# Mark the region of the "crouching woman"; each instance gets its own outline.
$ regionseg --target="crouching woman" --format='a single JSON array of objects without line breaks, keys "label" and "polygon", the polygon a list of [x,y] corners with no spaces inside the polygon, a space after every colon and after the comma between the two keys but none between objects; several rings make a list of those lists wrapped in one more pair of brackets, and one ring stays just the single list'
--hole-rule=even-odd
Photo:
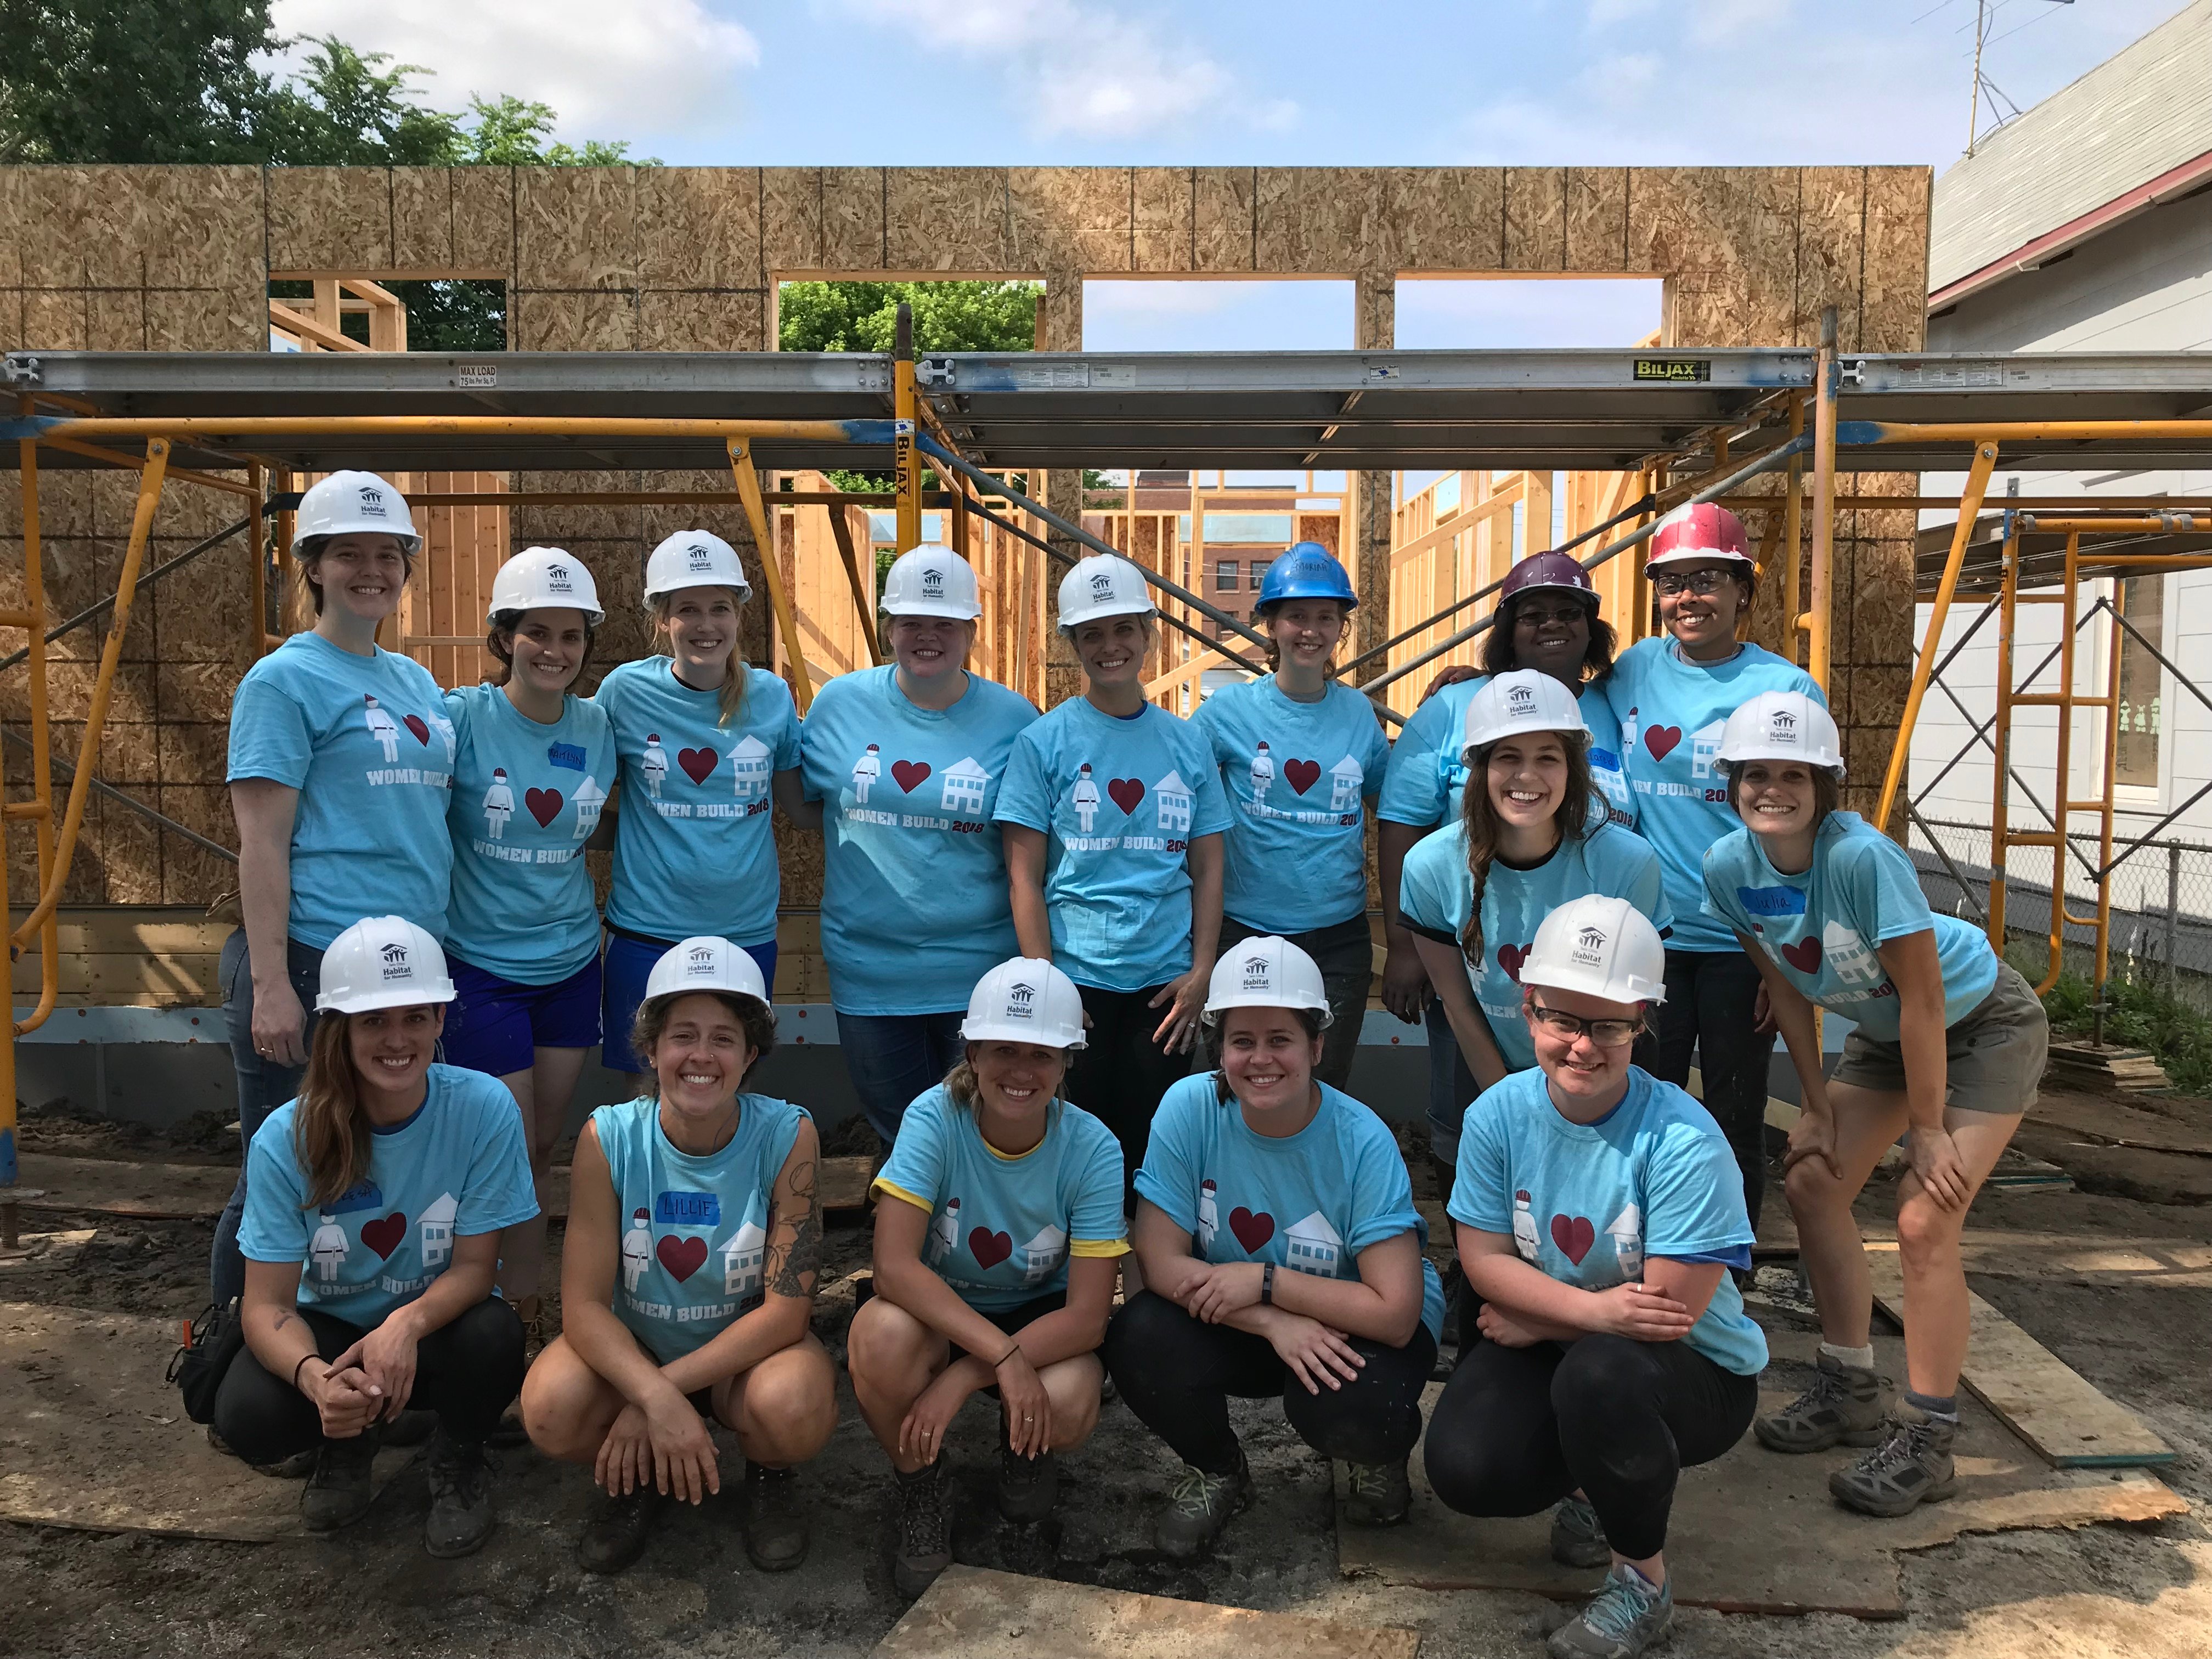
[{"label": "crouching woman", "polygon": [[562,1332],[532,1365],[521,1404],[531,1440],[548,1456],[590,1467],[605,1497],[579,1543],[579,1565],[590,1572],[619,1572],[640,1557],[656,1517],[671,1498],[696,1504],[721,1488],[712,1422],[733,1431],[745,1459],[744,1550],[757,1569],[774,1572],[799,1566],[809,1547],[808,1522],[793,1489],[795,1466],[816,1455],[835,1429],[834,1367],[809,1327],[822,1249],[816,1128],[800,1106],[742,1089],[748,1073],[775,1048],[775,1028],[763,977],[750,954],[726,939],[709,935],[681,940],[651,969],[629,1040],[648,1077],[647,1095],[596,1109],[577,1139],[562,1265]]},{"label": "crouching woman", "polygon": [[339,934],[322,957],[316,1020],[301,1095],[270,1115],[253,1137],[240,1245],[246,1264],[241,1317],[246,1345],[220,1385],[215,1431],[246,1462],[263,1465],[314,1449],[318,1457],[301,1503],[307,1528],[327,1533],[359,1518],[372,1504],[371,1467],[386,1425],[410,1407],[434,1411],[440,1422],[427,1464],[432,1498],[424,1543],[433,1557],[465,1556],[483,1546],[495,1522],[483,1443],[523,1381],[525,1336],[517,1314],[493,1292],[501,1231],[538,1213],[514,1099],[495,1079],[432,1061],[453,988],[438,942],[414,923],[389,915],[359,921]]}]

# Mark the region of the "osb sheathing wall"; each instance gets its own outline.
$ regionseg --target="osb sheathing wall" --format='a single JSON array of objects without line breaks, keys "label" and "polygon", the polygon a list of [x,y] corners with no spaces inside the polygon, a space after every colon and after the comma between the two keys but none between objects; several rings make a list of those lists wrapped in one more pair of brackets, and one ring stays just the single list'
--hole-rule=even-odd
[{"label": "osb sheathing wall", "polygon": [[[271,272],[494,276],[507,282],[516,349],[758,350],[772,347],[775,283],[805,276],[930,274],[1042,277],[1046,344],[1079,345],[1084,276],[1328,276],[1357,282],[1357,346],[1392,345],[1396,282],[1408,276],[1511,272],[1650,275],[1667,278],[1666,339],[1680,345],[1814,344],[1822,306],[1838,307],[1843,349],[1902,352],[1923,345],[1929,173],[1923,168],[780,168],[424,169],[0,167],[0,346],[35,349],[259,350],[266,349],[265,284]],[[221,776],[228,698],[244,666],[242,559],[217,553],[185,585],[143,596],[129,635],[101,773],[216,840],[235,844]],[[1901,711],[1911,646],[1911,513],[1844,513],[1837,533],[1833,697],[1855,780],[1877,776]],[[612,603],[601,665],[643,648],[632,602],[645,550],[701,517],[751,551],[733,508],[518,508],[515,541],[566,544],[592,565]],[[122,811],[93,803],[70,902],[195,903],[221,888],[226,868]],[[132,502],[127,478],[51,475],[46,494],[49,610],[58,618],[111,591]],[[229,499],[173,488],[149,562],[232,520]],[[1388,483],[1362,489],[1354,552],[1362,586],[1372,588],[1388,568]],[[82,711],[96,635],[64,641],[54,675],[57,719]],[[518,479],[518,488],[672,486],[674,478],[593,473]],[[787,900],[804,905],[817,892],[818,858],[787,847]],[[0,716],[21,720],[21,671],[0,679]],[[1761,636],[1774,643],[1784,605],[1770,591],[1759,606]],[[1907,494],[1911,477],[1862,474],[1858,491]],[[0,533],[21,537],[13,492],[0,492]],[[20,552],[0,585],[0,605],[17,602]],[[1072,498],[1074,475],[1054,475],[1048,488]]]}]

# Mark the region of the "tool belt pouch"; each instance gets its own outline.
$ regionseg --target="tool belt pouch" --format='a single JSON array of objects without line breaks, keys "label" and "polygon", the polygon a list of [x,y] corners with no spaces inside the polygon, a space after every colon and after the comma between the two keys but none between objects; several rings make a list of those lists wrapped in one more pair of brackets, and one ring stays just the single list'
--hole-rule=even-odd
[{"label": "tool belt pouch", "polygon": [[196,1422],[207,1425],[213,1421],[216,1395],[225,1376],[245,1346],[240,1301],[234,1298],[228,1304],[213,1304],[185,1328],[185,1343],[177,1350],[167,1369],[167,1379],[179,1389],[187,1416]]}]

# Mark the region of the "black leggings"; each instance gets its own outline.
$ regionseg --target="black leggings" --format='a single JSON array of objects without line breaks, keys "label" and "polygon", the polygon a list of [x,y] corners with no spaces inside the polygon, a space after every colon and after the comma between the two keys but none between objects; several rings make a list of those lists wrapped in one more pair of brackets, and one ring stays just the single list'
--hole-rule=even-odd
[{"label": "black leggings", "polygon": [[1128,1301],[1110,1323],[1102,1352],[1119,1391],[1134,1413],[1187,1463],[1211,1474],[1227,1474],[1239,1467],[1240,1449],[1228,1417],[1227,1398],[1280,1397],[1290,1425],[1310,1448],[1333,1458],[1368,1465],[1394,1464],[1406,1458],[1421,1435],[1420,1398],[1435,1364],[1436,1345],[1424,1325],[1401,1349],[1357,1337],[1346,1339],[1366,1362],[1358,1381],[1312,1395],[1263,1337],[1229,1327],[1202,1322],[1163,1297],[1145,1291]]},{"label": "black leggings", "polygon": [[[520,1389],[525,1370],[524,1331],[514,1309],[497,1297],[488,1297],[420,1341],[417,1349],[417,1369],[408,1407],[435,1410],[447,1435],[459,1441],[480,1441],[494,1429]],[[227,1444],[249,1464],[273,1463],[325,1443],[319,1414],[313,1402],[286,1379],[270,1375],[249,1348],[240,1352],[224,1376],[217,1395],[212,1428]],[[313,1334],[321,1358],[332,1360],[367,1334],[363,1329],[315,1309],[298,1310]]]},{"label": "black leggings", "polygon": [[1662,1551],[1679,1470],[1720,1457],[1741,1437],[1757,1410],[1758,1378],[1731,1373],[1682,1342],[1650,1343],[1595,1334],[1571,1344],[1544,1341],[1525,1348],[1504,1348],[1486,1339],[1464,1350],[1431,1417],[1425,1443],[1425,1471],[1438,1500],[1457,1512],[1486,1517],[1536,1514],[1579,1488],[1595,1509],[1612,1548],[1632,1560],[1645,1560]]},{"label": "black leggings", "polygon": [[1164,1091],[1190,1069],[1189,1054],[1165,1053],[1152,1038],[1167,1011],[1166,1004],[1156,1008],[1148,1006],[1164,987],[1124,993],[1079,986],[1084,1007],[1091,1020],[1084,1047],[1073,1055],[1063,1089],[1065,1097],[1101,1119],[1115,1135],[1123,1153],[1125,1194],[1133,1190],[1133,1179],[1146,1152],[1152,1121]]},{"label": "black leggings", "polygon": [[1759,1219],[1765,1170],[1765,1107],[1769,1087],[1769,1064],[1777,1036],[1754,1030],[1754,1004],[1762,981],[1757,967],[1741,951],[1698,952],[1671,951],[1665,952],[1666,1000],[1658,1011],[1658,1041],[1648,1069],[1662,1080],[1686,1087],[1694,1045],[1701,1076],[1704,1103],[1728,1139],[1742,1175],[1747,1212],[1755,1231]]}]

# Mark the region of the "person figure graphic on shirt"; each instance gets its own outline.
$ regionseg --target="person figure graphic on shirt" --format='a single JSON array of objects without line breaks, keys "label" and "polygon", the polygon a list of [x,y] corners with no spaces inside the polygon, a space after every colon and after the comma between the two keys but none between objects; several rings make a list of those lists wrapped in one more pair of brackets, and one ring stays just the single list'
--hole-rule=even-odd
[{"label": "person figure graphic on shirt", "polygon": [[334,1284],[349,1248],[346,1234],[330,1212],[320,1214],[320,1224],[311,1239],[308,1252],[316,1282]]},{"label": "person figure graphic on shirt", "polygon": [[1253,800],[1255,805],[1263,805],[1276,773],[1276,768],[1267,741],[1260,740],[1249,769],[1249,775]]},{"label": "person figure graphic on shirt", "polygon": [[649,796],[655,800],[661,799],[662,785],[668,772],[668,757],[661,744],[659,733],[647,733],[647,744],[641,757],[641,771],[646,781]]},{"label": "person figure graphic on shirt", "polygon": [[514,798],[505,769],[495,769],[492,781],[487,790],[483,804],[489,840],[503,841],[505,829],[514,808]]},{"label": "person figure graphic on shirt", "polygon": [[1512,1218],[1512,1231],[1517,1252],[1523,1260],[1533,1262],[1539,1259],[1539,1239],[1531,1207],[1531,1196],[1526,1190],[1516,1190]]},{"label": "person figure graphic on shirt", "polygon": [[852,775],[857,805],[866,805],[872,787],[881,775],[880,746],[872,743],[868,744],[854,765]]},{"label": "person figure graphic on shirt", "polygon": [[1072,802],[1078,814],[1080,832],[1088,835],[1093,830],[1100,799],[1091,766],[1085,763],[1080,768],[1072,794]]},{"label": "person figure graphic on shirt", "polygon": [[931,1229],[929,1249],[929,1265],[934,1267],[957,1249],[958,1236],[958,1220],[961,1201],[957,1196],[950,1199],[944,1212],[937,1218]]},{"label": "person figure graphic on shirt", "polygon": [[634,1210],[631,1226],[624,1233],[620,1248],[623,1287],[626,1291],[635,1293],[641,1278],[650,1264],[653,1254],[647,1210],[640,1207]]},{"label": "person figure graphic on shirt", "polygon": [[386,764],[396,764],[398,758],[398,726],[381,708],[374,694],[364,694],[367,726],[372,738],[381,745]]},{"label": "person figure graphic on shirt", "polygon": [[1200,1253],[1210,1249],[1218,1226],[1218,1187],[1216,1182],[1210,1177],[1202,1181],[1200,1187],[1197,1236]]}]

